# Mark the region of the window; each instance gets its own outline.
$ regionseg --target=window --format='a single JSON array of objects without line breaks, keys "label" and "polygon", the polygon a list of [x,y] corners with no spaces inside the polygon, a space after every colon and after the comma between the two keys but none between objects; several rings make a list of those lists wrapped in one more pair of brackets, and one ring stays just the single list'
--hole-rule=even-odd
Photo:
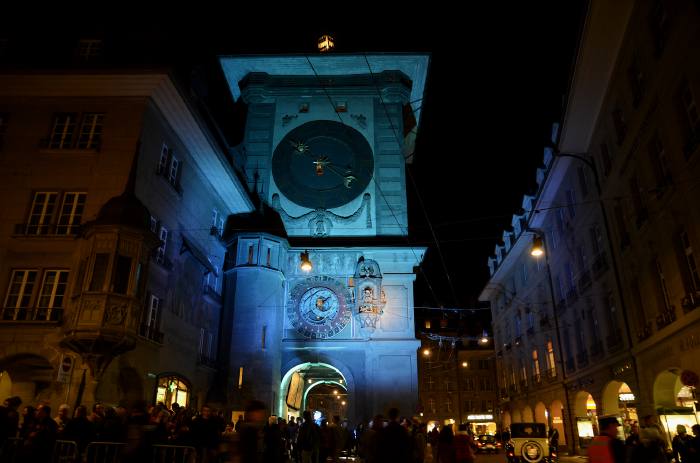
[{"label": "window", "polygon": [[53,214],[58,195],[58,192],[35,192],[29,218],[26,228],[26,234],[48,234],[49,230],[49,223]]},{"label": "window", "polygon": [[248,255],[247,262],[250,266],[251,265],[254,263],[254,245],[250,244],[249,243],[248,250]]},{"label": "window", "polygon": [[161,299],[154,295],[151,295],[150,297],[148,309],[146,313],[145,322],[145,326],[153,330],[157,330],[158,329],[161,313]]},{"label": "window", "polygon": [[150,231],[157,234],[158,230],[158,221],[156,217],[152,216],[150,218]]},{"label": "window", "polygon": [[213,361],[213,333],[209,331],[204,328],[201,328],[200,331],[199,350],[198,350],[200,361]]},{"label": "window", "polygon": [[215,208],[212,209],[211,227],[217,227],[218,221],[218,216],[219,214],[217,209]]},{"label": "window", "polygon": [[556,368],[554,352],[553,348],[553,344],[551,340],[549,340],[546,347],[547,351],[547,366],[551,377],[556,376]]},{"label": "window", "polygon": [[161,242],[160,246],[156,249],[156,262],[160,264],[164,264],[166,260],[165,251],[166,253],[168,234],[168,230],[165,226],[161,225],[159,232],[159,238]]},{"label": "window", "polygon": [[68,279],[69,271],[65,270],[48,270],[44,272],[44,276],[40,294],[38,300],[37,307],[44,308],[59,308],[63,307],[63,301],[66,289]]},{"label": "window", "polygon": [[691,289],[695,291],[700,290],[700,277],[694,256],[693,249],[690,243],[688,235],[686,231],[682,231],[680,234],[680,240],[684,251],[685,261],[688,273],[690,277]]},{"label": "window", "polygon": [[79,149],[98,149],[100,145],[101,139],[104,114],[96,113],[87,113],[83,117],[76,147]]},{"label": "window", "polygon": [[85,205],[86,197],[86,193],[82,192],[66,192],[63,197],[63,201],[56,229],[56,234],[67,235],[75,233],[81,221],[82,215]]},{"label": "window", "polygon": [[66,149],[70,148],[75,130],[77,115],[73,113],[61,113],[54,116],[54,122],[48,146],[51,149]]},{"label": "window", "polygon": [[[25,309],[31,306],[33,291],[36,281],[38,271],[34,269],[18,269],[12,271],[10,282],[6,296],[4,305],[5,309]],[[7,319],[7,311],[3,318]]]},{"label": "window", "polygon": [[616,308],[615,299],[612,293],[607,294],[606,302],[608,311],[609,332],[609,336],[616,338],[619,336],[619,330],[617,310]]},{"label": "window", "polygon": [[521,331],[522,325],[521,321],[521,317],[518,313],[518,315],[516,315],[514,324],[515,328],[515,335],[516,337],[520,337],[522,333]]},{"label": "window", "polygon": [[528,310],[527,313],[527,319],[528,329],[530,330],[534,330],[535,321],[534,314],[531,310]]},{"label": "window", "polygon": [[435,405],[435,401],[433,398],[429,398],[428,401],[428,410],[430,410],[430,412],[434,414],[436,412]]},{"label": "window", "polygon": [[425,329],[431,329],[431,320],[425,320],[424,327],[425,325]]},{"label": "window", "polygon": [[540,376],[540,367],[537,348],[532,351],[532,367],[533,377],[537,380],[539,380]]},{"label": "window", "polygon": [[99,253],[95,255],[92,275],[89,287],[89,291],[104,291],[104,284],[106,279],[108,264],[109,266],[109,254],[105,253]]},{"label": "window", "polygon": [[565,262],[565,273],[567,281],[567,295],[574,293],[576,288],[575,279],[573,268],[570,262]]},{"label": "window", "polygon": [[213,272],[208,272],[205,277],[205,286],[209,288],[209,289],[217,294],[219,294],[219,278],[217,274]]},{"label": "window", "polygon": [[116,260],[114,274],[112,292],[120,294],[127,294],[131,272],[131,268],[132,258],[128,256],[118,255]]},{"label": "window", "polygon": [[700,117],[698,111],[695,97],[688,81],[684,80],[680,90],[680,96],[686,136],[685,151],[686,158],[691,155],[700,137]]},{"label": "window", "polygon": [[173,154],[173,150],[169,149],[167,145],[163,143],[160,154],[156,171],[160,175],[164,177],[171,185],[177,189],[179,189],[179,184],[181,173],[181,161]]},{"label": "window", "polygon": [[528,263],[524,261],[521,267],[521,277],[522,283],[524,286],[527,282],[528,278]]},{"label": "window", "polygon": [[80,39],[78,43],[77,52],[78,58],[84,61],[88,61],[93,60],[101,56],[102,52],[102,40],[98,39]]},{"label": "window", "polygon": [[59,113],[54,116],[54,121],[51,133],[48,142],[48,149],[69,149],[73,148],[82,149],[99,149],[101,141],[104,117],[104,113],[84,113],[79,128],[78,136],[75,137],[76,128],[79,117],[77,113]]},{"label": "window", "polygon": [[666,282],[662,267],[660,262],[658,258],[654,262],[654,266],[656,271],[658,287],[660,294],[661,309],[666,310],[670,309],[670,300]]}]

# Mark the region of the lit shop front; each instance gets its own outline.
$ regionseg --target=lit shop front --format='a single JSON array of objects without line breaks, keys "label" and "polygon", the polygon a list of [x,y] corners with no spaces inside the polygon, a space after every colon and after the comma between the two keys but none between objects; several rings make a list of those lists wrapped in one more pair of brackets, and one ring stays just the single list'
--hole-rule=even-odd
[{"label": "lit shop front", "polygon": [[575,407],[577,432],[579,440],[579,444],[582,448],[586,448],[590,443],[594,436],[598,434],[597,415],[597,406],[591,394],[585,391],[581,391],[577,393]]},{"label": "lit shop front", "polygon": [[694,424],[700,424],[700,415],[697,410],[696,388],[698,384],[698,375],[690,370],[670,369],[659,374],[654,382],[654,399],[660,423],[664,429],[670,442],[676,436],[677,425],[683,425],[689,433],[691,428]]},{"label": "lit shop front", "polygon": [[475,414],[471,415],[468,415],[467,418],[468,423],[471,430],[475,435],[496,435],[497,431],[497,425],[492,414]]}]

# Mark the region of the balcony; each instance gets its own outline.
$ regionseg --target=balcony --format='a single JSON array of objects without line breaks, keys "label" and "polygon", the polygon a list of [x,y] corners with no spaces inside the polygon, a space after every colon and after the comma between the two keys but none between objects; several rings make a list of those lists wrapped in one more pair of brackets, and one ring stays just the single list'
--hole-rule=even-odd
[{"label": "balcony", "polygon": [[578,285],[579,293],[582,294],[586,289],[590,287],[592,283],[591,274],[590,270],[586,269],[581,274],[578,281]]},{"label": "balcony", "polygon": [[63,308],[4,308],[2,311],[2,315],[0,318],[0,323],[15,323],[38,324],[57,324],[61,322],[63,313]]},{"label": "balcony", "polygon": [[609,268],[608,265],[606,255],[604,252],[600,252],[595,258],[592,265],[593,275],[595,278],[599,278],[602,274],[604,272]]},{"label": "balcony", "polygon": [[658,315],[656,319],[657,329],[660,330],[667,326],[676,321],[675,306],[668,307]]},{"label": "balcony", "polygon": [[158,330],[155,326],[151,325],[141,324],[139,328],[139,336],[140,336],[156,343],[161,344],[163,343],[164,334]]},{"label": "balcony", "polygon": [[641,342],[645,340],[651,336],[653,332],[652,329],[652,325],[650,321],[647,321],[638,332],[637,335],[638,341]]},{"label": "balcony", "polygon": [[579,353],[576,356],[576,362],[579,368],[584,367],[588,365],[588,352],[584,351]]}]

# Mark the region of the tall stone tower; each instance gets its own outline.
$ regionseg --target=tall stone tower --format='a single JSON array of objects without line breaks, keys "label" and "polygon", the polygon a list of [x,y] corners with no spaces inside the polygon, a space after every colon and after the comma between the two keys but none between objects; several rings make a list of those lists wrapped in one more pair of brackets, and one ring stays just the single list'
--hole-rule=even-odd
[{"label": "tall stone tower", "polygon": [[[229,218],[229,265],[226,273],[225,336],[230,337],[230,349],[223,354],[229,365],[228,389],[237,410],[253,397],[265,401],[273,413],[286,418],[311,408],[327,415],[338,414],[355,422],[396,405],[406,416],[416,412],[418,386],[416,356],[419,345],[414,333],[413,302],[414,267],[422,261],[426,248],[408,246],[405,163],[412,150],[420,114],[417,109],[423,96],[429,56],[416,54],[338,55],[331,54],[317,56],[233,56],[220,59],[234,99],[242,98],[248,109],[243,152],[248,185],[259,194],[260,203],[256,212]],[[323,390],[344,400],[324,399]],[[302,271],[301,265],[307,258],[313,268]]]}]

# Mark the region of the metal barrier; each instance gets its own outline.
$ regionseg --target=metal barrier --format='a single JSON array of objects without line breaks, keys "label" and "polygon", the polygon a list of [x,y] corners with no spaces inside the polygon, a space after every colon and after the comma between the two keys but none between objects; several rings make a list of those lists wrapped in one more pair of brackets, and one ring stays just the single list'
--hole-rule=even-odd
[{"label": "metal barrier", "polygon": [[74,441],[60,440],[56,440],[54,446],[52,457],[52,463],[74,463],[78,462],[78,456],[77,443]]},{"label": "metal barrier", "polygon": [[84,454],[86,463],[120,463],[121,455],[126,443],[104,442],[90,442],[87,446]]},{"label": "metal barrier", "polygon": [[152,445],[152,463],[197,463],[197,453],[194,447],[189,446],[169,445]]}]

